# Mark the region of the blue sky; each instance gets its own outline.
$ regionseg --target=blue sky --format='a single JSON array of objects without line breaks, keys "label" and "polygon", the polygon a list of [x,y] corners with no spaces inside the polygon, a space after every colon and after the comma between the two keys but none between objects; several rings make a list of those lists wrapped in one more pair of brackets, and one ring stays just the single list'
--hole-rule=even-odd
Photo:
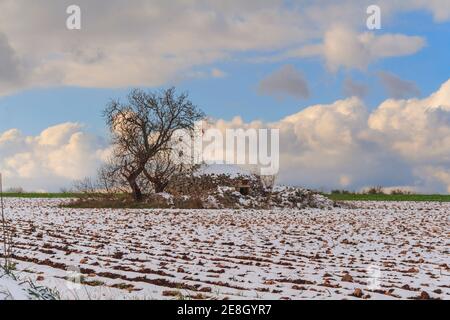
[{"label": "blue sky", "polygon": [[[56,3],[46,0],[33,2],[5,0],[0,6],[3,17],[0,22],[0,76],[0,167],[13,179],[32,188],[54,188],[79,176],[92,174],[101,162],[108,135],[100,113],[110,99],[125,98],[130,88],[159,89],[174,85],[181,91],[189,91],[192,100],[212,118],[230,121],[238,115],[246,123],[260,119],[269,126],[286,127],[285,117],[297,119],[292,132],[288,131],[282,139],[282,145],[291,146],[296,153],[284,155],[286,163],[296,163],[303,168],[293,175],[291,167],[280,173],[281,179],[293,184],[307,183],[311,187],[328,186],[358,189],[373,184],[412,187],[419,190],[445,192],[450,190],[450,178],[445,136],[450,124],[431,115],[425,104],[435,105],[436,113],[447,106],[441,99],[427,98],[434,93],[444,97],[446,88],[439,88],[450,79],[450,6],[447,0],[377,1],[382,13],[382,30],[369,31],[366,27],[366,7],[374,1],[317,1],[218,1],[206,4],[200,0],[192,3],[137,0],[133,5],[123,0],[109,2],[80,0],[82,29],[68,31],[65,26],[67,0]],[[51,151],[39,147],[51,134],[61,138],[53,151],[58,155],[65,150],[74,150],[73,141],[78,141],[77,150],[87,154],[75,153],[72,159],[83,159],[88,154],[96,154],[91,163],[75,163],[71,174],[59,173],[51,169],[55,159],[42,158],[43,167],[31,161]],[[306,174],[305,161],[321,162],[330,153],[336,158],[317,167],[317,173]],[[427,145],[435,145],[429,152],[435,157],[417,159],[415,155]],[[349,145],[333,142],[334,137],[344,133]],[[442,140],[429,141],[434,137],[433,126],[439,126]],[[352,162],[362,158],[374,167],[363,168]],[[356,123],[345,121],[345,110],[352,110]],[[420,131],[408,132],[416,123],[423,124]],[[389,172],[401,172],[395,168],[401,168],[402,176],[394,179]],[[383,104],[389,97],[395,100],[395,107]],[[418,98],[417,102],[404,102],[405,98]],[[367,151],[367,146],[375,143],[374,152]],[[335,145],[337,149],[327,153],[328,145]],[[290,141],[292,133],[299,141]],[[319,172],[328,172],[328,177],[321,176]],[[387,162],[392,166],[382,172]],[[44,180],[54,181],[48,187]],[[386,116],[394,108],[397,113]],[[310,106],[325,105],[313,110]],[[415,141],[423,143],[420,150]]]}]

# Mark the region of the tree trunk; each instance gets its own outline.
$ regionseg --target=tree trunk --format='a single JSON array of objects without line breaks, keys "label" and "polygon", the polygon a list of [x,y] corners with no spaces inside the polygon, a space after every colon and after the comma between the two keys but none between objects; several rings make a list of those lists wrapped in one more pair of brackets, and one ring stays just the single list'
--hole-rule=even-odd
[{"label": "tree trunk", "polygon": [[128,181],[132,190],[132,194],[135,201],[140,202],[144,199],[143,198],[142,192],[139,186],[136,181],[136,179],[130,178]]},{"label": "tree trunk", "polygon": [[154,184],[155,192],[156,193],[160,193],[164,192],[166,185],[167,184],[156,183]]},{"label": "tree trunk", "polygon": [[133,197],[135,201],[140,202],[143,200],[143,196],[141,191],[137,183],[133,183],[132,187],[133,193]]},{"label": "tree trunk", "polygon": [[153,186],[155,193],[160,193],[164,192],[168,184],[168,182],[163,179],[161,179],[158,177],[152,177],[147,170],[144,169],[144,174],[149,181],[153,184]]}]

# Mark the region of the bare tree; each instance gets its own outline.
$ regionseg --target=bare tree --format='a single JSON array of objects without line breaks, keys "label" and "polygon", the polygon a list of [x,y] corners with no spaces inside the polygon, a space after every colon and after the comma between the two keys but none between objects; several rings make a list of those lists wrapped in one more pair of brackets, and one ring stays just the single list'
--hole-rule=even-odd
[{"label": "bare tree", "polygon": [[139,178],[144,172],[150,160],[154,159],[160,152],[166,152],[170,141],[178,130],[194,131],[195,122],[200,120],[205,116],[188,98],[186,93],[177,95],[174,87],[167,90],[156,92],[145,92],[136,88],[129,94],[126,104],[114,99],[103,112],[112,135],[114,148],[114,172],[121,175],[127,182],[135,200],[140,202],[143,198],[142,189],[139,184]]},{"label": "bare tree", "polygon": [[83,178],[85,179],[75,181],[73,186],[76,192],[83,194],[94,194],[97,190],[97,189],[94,182],[90,177]]},{"label": "bare tree", "polygon": [[99,189],[109,194],[119,192],[128,192],[129,190],[127,187],[127,182],[121,174],[117,174],[113,163],[107,163],[98,169],[97,176]]}]

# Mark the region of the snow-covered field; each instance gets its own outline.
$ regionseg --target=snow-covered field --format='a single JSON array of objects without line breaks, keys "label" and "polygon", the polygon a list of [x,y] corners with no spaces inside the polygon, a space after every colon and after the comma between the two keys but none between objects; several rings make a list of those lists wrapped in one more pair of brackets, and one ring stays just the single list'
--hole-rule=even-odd
[{"label": "snow-covered field", "polygon": [[16,274],[21,280],[30,279],[37,284],[57,289],[63,299],[178,299],[182,298],[205,299],[362,299],[427,298],[450,299],[450,203],[358,203],[359,209],[251,211],[253,210],[91,210],[61,209],[56,206],[61,200],[23,199],[6,199],[6,213],[16,231],[14,250],[18,262]]}]

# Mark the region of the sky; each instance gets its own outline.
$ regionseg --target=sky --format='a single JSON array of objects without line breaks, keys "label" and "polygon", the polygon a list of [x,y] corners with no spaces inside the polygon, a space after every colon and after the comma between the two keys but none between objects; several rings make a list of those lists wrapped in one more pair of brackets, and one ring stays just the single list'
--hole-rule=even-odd
[{"label": "sky", "polygon": [[[209,1],[204,0],[164,1],[113,1],[0,0],[0,168],[8,186],[53,191],[70,186],[73,180],[93,175],[108,155],[108,133],[100,113],[110,99],[125,98],[130,88],[158,89],[173,86],[190,93],[190,99],[223,127],[268,127],[281,129],[281,152],[280,183],[327,189],[337,188],[355,190],[374,185],[405,188],[428,193],[450,193],[450,18],[450,0],[342,1],[323,0]],[[66,8],[74,3],[81,8],[81,30],[68,30]],[[374,4],[381,9],[381,30],[367,29],[367,7]]]}]

